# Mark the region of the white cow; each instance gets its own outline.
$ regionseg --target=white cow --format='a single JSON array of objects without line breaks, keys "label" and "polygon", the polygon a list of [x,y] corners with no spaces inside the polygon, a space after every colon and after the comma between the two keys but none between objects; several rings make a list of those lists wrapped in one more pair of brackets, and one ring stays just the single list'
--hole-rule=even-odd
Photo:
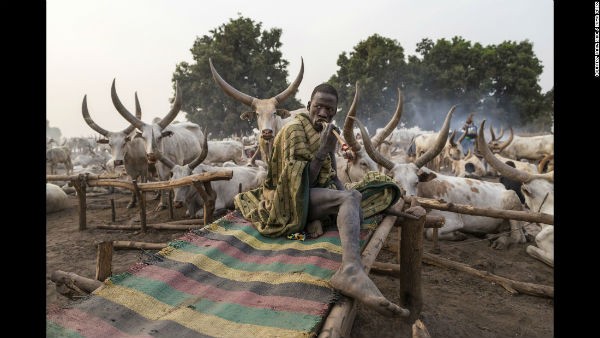
[{"label": "white cow", "polygon": [[[444,175],[435,172],[423,166],[438,154],[442,149],[447,139],[451,116],[456,106],[452,106],[447,115],[434,147],[418,158],[412,163],[393,163],[380,155],[368,140],[368,135],[362,127],[362,123],[357,120],[365,141],[364,145],[370,156],[388,170],[388,174],[394,178],[409,195],[443,200],[447,202],[459,204],[468,204],[480,207],[489,207],[508,210],[521,210],[522,206],[516,193],[511,190],[506,190],[502,184]],[[438,210],[430,210],[429,214],[442,216],[446,219],[444,225],[440,230],[439,238],[445,240],[461,240],[467,238],[462,232],[477,234],[488,234],[497,233],[509,228],[511,229],[510,235],[502,235],[493,242],[492,247],[496,249],[502,249],[513,243],[525,243],[525,237],[522,231],[522,222],[488,217],[464,215]],[[427,229],[426,234],[428,239],[432,239],[432,229]]]},{"label": "white cow", "polygon": [[50,183],[46,183],[46,213],[51,213],[62,210],[68,207],[69,203],[68,202],[68,197],[66,193],[58,186]]},{"label": "white cow", "polygon": [[204,162],[209,163],[215,164],[222,163],[228,161],[233,161],[237,164],[239,164],[246,161],[243,152],[244,146],[240,141],[230,140],[225,140],[221,141],[209,141],[208,154]]},{"label": "white cow", "polygon": [[[124,165],[126,173],[130,176],[132,180],[138,180],[138,182],[146,182],[148,175],[148,161],[146,157],[145,144],[144,139],[140,137],[134,137],[135,125],[131,124],[126,128],[120,131],[111,132],[101,127],[91,118],[87,105],[87,95],[84,95],[82,106],[82,114],[85,121],[89,127],[106,138],[96,141],[101,144],[109,144],[112,157],[108,161],[104,161],[107,169],[113,169],[121,165]],[[137,95],[135,92],[136,118],[141,120],[141,109]],[[132,197],[126,208],[133,208],[137,202],[136,194],[132,192]]]},{"label": "white cow", "polygon": [[509,139],[503,142],[497,140],[489,141],[488,146],[492,152],[511,159],[522,160],[520,159],[535,160],[542,160],[547,155],[554,154],[554,135],[550,134],[546,135],[532,136],[515,136],[511,126]]},{"label": "white cow", "polygon": [[73,172],[73,165],[71,160],[70,149],[66,146],[59,147],[51,148],[46,150],[46,162],[50,164],[50,173],[55,175],[57,166],[60,162],[65,165],[67,175]]},{"label": "white cow", "polygon": [[[211,187],[216,192],[215,211],[223,208],[234,209],[233,197],[238,193],[241,185],[241,191],[244,192],[256,188],[262,184],[266,178],[267,170],[262,166],[253,167],[247,166],[232,166],[229,163],[226,168],[233,171],[233,175],[231,180],[220,180],[211,182]],[[210,142],[205,139],[203,149],[200,155],[190,163],[185,165],[178,165],[166,157],[162,156],[161,152],[156,153],[157,158],[171,170],[172,175],[171,180],[173,180],[194,174],[222,170],[223,167],[212,166],[201,164],[209,151]],[[178,187],[174,189],[174,205],[177,209],[185,204],[190,217],[203,217],[203,202],[202,198],[196,189],[191,186]]]},{"label": "white cow", "polygon": [[260,99],[241,92],[222,79],[214,67],[209,57],[209,63],[213,78],[226,94],[238,101],[246,105],[251,107],[253,111],[241,113],[240,118],[250,121],[254,119],[257,119],[258,128],[261,132],[259,143],[261,152],[261,156],[263,160],[269,158],[271,141],[282,127],[286,123],[293,117],[293,113],[284,109],[278,109],[277,106],[283,102],[297,90],[302,80],[304,68],[303,59],[301,59],[301,67],[298,75],[294,81],[282,92],[268,99]]},{"label": "white cow", "polygon": [[[504,176],[515,181],[522,182],[521,190],[525,198],[525,202],[531,211],[554,215],[554,179],[553,172],[542,174],[531,174],[511,167],[495,157],[487,146],[482,132],[480,131],[478,135],[478,144],[482,145],[479,150],[489,163],[493,167]],[[526,252],[533,257],[553,267],[554,259],[554,226],[549,224],[540,224],[541,230],[535,237],[537,247],[531,245],[526,248]],[[482,130],[485,120],[481,122]]]},{"label": "white cow", "polygon": [[[155,151],[159,151],[165,156],[175,163],[181,165],[189,163],[193,160],[200,154],[201,150],[200,146],[204,140],[204,135],[197,124],[189,122],[183,122],[174,124],[170,124],[175,118],[179,112],[182,104],[182,98],[176,82],[176,97],[172,108],[161,120],[151,124],[147,124],[137,118],[126,109],[118,98],[115,87],[115,81],[114,79],[111,88],[111,97],[114,105],[119,113],[123,117],[141,131],[141,137],[144,141],[146,154],[149,164],[156,164],[156,168],[158,175],[161,180],[168,180],[170,176],[170,170],[163,163],[156,163]],[[167,204],[167,198],[166,191],[161,192],[161,201],[157,206],[157,210],[165,209]]]}]

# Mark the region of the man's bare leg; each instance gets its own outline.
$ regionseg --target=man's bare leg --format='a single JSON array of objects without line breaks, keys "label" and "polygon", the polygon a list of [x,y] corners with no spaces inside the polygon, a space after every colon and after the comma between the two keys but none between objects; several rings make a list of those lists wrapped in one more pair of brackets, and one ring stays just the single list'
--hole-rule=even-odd
[{"label": "man's bare leg", "polygon": [[323,230],[322,223],[320,220],[313,220],[306,225],[306,231],[307,233],[309,238],[316,238],[323,234]]},{"label": "man's bare leg", "polygon": [[392,317],[409,316],[409,311],[389,301],[381,292],[363,269],[360,254],[360,245],[359,240],[361,220],[360,207],[361,195],[357,190],[345,191],[328,190],[316,192],[315,189],[311,189],[310,202],[312,218],[319,218],[325,210],[331,210],[332,205],[339,206],[337,217],[337,222],[342,248],[342,264],[330,281],[333,287],[339,290],[342,294],[356,299],[381,314]]}]

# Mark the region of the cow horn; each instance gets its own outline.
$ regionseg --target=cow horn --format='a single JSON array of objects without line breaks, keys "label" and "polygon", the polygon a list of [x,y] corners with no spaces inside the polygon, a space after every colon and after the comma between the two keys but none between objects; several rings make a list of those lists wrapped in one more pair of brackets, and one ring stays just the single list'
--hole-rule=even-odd
[{"label": "cow horn", "polygon": [[548,162],[554,158],[554,154],[547,154],[540,162],[538,165],[538,171],[539,173],[543,173],[543,171]]},{"label": "cow horn", "polygon": [[301,67],[299,73],[293,83],[292,83],[283,91],[279,94],[274,97],[277,101],[277,103],[281,103],[284,101],[297,90],[303,78],[304,67],[303,63],[303,59],[301,56]]},{"label": "cow horn", "polygon": [[415,160],[415,164],[419,169],[428,162],[430,161],[442,151],[446,143],[450,126],[450,121],[453,113],[456,108],[456,104],[449,109],[443,125],[437,137],[435,145],[424,154]]},{"label": "cow horn", "polygon": [[353,122],[356,115],[356,107],[359,93],[358,84],[358,80],[355,84],[355,93],[353,101],[350,107],[345,120],[343,130],[343,135],[348,145],[352,150],[352,151],[357,152],[361,150],[361,145],[357,141],[353,132]]},{"label": "cow horn", "polygon": [[[138,99],[137,92],[135,92],[135,97],[136,113],[135,117],[141,120],[142,111],[141,113],[141,107]],[[129,135],[135,128],[135,126],[134,125],[130,125],[130,126],[126,128],[121,132],[125,134],[125,135]]]},{"label": "cow horn", "polygon": [[471,158],[473,154],[470,148],[469,147],[467,155],[465,156],[463,160],[465,160],[465,161],[470,159]]},{"label": "cow horn", "polygon": [[510,130],[510,135],[508,139],[504,142],[502,143],[498,146],[499,148],[497,152],[499,153],[501,152],[513,141],[514,135],[513,130],[511,125]]},{"label": "cow horn", "polygon": [[355,120],[360,130],[364,144],[367,154],[377,163],[381,165],[387,169],[387,170],[391,170],[394,166],[392,162],[385,158],[375,149],[367,132],[364,126],[361,121],[356,118],[352,116],[349,116],[350,119]]},{"label": "cow horn", "polygon": [[107,137],[109,132],[106,130],[102,128],[93,121],[89,113],[87,106],[87,95],[84,95],[84,98],[82,104],[82,114],[85,121],[91,128],[100,134],[106,137]]},{"label": "cow horn", "polygon": [[193,170],[201,163],[202,163],[207,156],[208,152],[207,130],[205,127],[204,134],[204,143],[203,141],[201,152],[198,157],[188,164],[188,165],[192,171]]},{"label": "cow horn", "polygon": [[502,138],[504,134],[504,130],[503,127],[501,127],[499,132],[498,139],[501,139]]},{"label": "cow horn", "polygon": [[399,88],[397,88],[399,98],[396,110],[393,115],[391,120],[385,126],[381,133],[375,135],[371,140],[375,148],[378,148],[385,139],[392,133],[394,129],[398,124],[402,115],[403,101],[401,92]]},{"label": "cow horn", "polygon": [[215,81],[227,95],[244,104],[251,107],[253,102],[256,98],[246,94],[239,91],[229,84],[224,80],[222,78],[218,73],[214,67],[212,63],[211,58],[209,58],[209,63],[212,75]]},{"label": "cow horn", "polygon": [[173,106],[166,116],[157,124],[163,129],[166,128],[176,117],[178,114],[180,110],[182,105],[182,101],[181,92],[178,87],[178,82],[176,81],[175,85],[175,89],[176,93],[174,102]]},{"label": "cow horn", "polygon": [[456,147],[457,145],[454,140],[454,139],[456,135],[456,130],[453,130],[453,131],[449,139],[449,142],[452,147]]},{"label": "cow horn", "polygon": [[466,130],[465,130],[462,135],[461,135],[457,141],[459,143],[461,143],[464,139],[465,138],[467,133]]},{"label": "cow horn", "polygon": [[484,137],[483,132],[485,122],[485,118],[481,123],[479,131],[478,130],[477,145],[480,148],[479,151],[483,156],[488,163],[502,175],[510,179],[524,183],[529,181],[534,178],[529,174],[527,172],[521,171],[508,165],[500,160],[492,153],[487,144]]},{"label": "cow horn", "polygon": [[142,121],[131,114],[124,106],[121,102],[116,92],[115,85],[115,80],[114,78],[111,87],[111,98],[115,107],[121,116],[122,116],[129,122],[137,128],[142,129],[144,125]]},{"label": "cow horn", "polygon": [[491,122],[489,128],[490,130],[491,138],[491,142],[492,141],[496,140],[496,138]]},{"label": "cow horn", "polygon": [[154,154],[157,159],[170,169],[173,169],[176,164],[170,159],[162,154],[158,148],[154,137],[154,133],[152,130],[152,138],[151,136],[152,142],[152,147],[154,150]]}]

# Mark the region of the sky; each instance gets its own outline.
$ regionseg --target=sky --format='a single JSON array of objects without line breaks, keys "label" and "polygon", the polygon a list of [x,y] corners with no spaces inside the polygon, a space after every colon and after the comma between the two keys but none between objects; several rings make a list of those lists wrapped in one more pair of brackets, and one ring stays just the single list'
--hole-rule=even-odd
[{"label": "sky", "polygon": [[[171,80],[176,65],[183,61],[194,63],[190,50],[196,40],[240,15],[262,24],[262,30],[281,28],[282,57],[288,61],[288,83],[297,77],[302,57],[305,67],[303,80],[296,96],[303,104],[307,102],[314,87],[338,71],[337,60],[342,52],[350,53],[357,44],[375,33],[397,41],[404,49],[405,56],[415,55],[416,44],[424,38],[448,40],[455,36],[484,45],[497,44],[507,40],[519,42],[527,40],[533,44],[533,50],[544,68],[538,82],[544,92],[551,90],[554,82],[554,2],[550,0],[433,0],[423,1],[413,0],[327,1],[305,0],[289,2],[278,0],[222,0],[209,2],[193,0],[46,0],[46,118],[52,127],[59,127],[63,137],[90,136],[97,134],[83,120],[81,107],[85,94],[91,117],[99,126],[110,131],[120,131],[129,125],[115,110],[110,97],[110,87],[114,78],[119,99],[134,112],[134,94],[137,90],[145,122],[166,115],[170,108],[169,98],[174,96]],[[184,111],[175,120],[186,121]]]}]

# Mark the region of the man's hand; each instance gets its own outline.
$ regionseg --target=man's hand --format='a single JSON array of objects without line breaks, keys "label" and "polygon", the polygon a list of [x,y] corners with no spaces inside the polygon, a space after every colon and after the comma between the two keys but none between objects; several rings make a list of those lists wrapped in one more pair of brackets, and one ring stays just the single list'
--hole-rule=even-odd
[{"label": "man's hand", "polygon": [[337,143],[337,138],[332,131],[335,127],[333,123],[329,123],[326,128],[323,132],[321,136],[321,140],[319,149],[317,152],[317,158],[322,158],[326,156],[326,154],[335,152]]}]

